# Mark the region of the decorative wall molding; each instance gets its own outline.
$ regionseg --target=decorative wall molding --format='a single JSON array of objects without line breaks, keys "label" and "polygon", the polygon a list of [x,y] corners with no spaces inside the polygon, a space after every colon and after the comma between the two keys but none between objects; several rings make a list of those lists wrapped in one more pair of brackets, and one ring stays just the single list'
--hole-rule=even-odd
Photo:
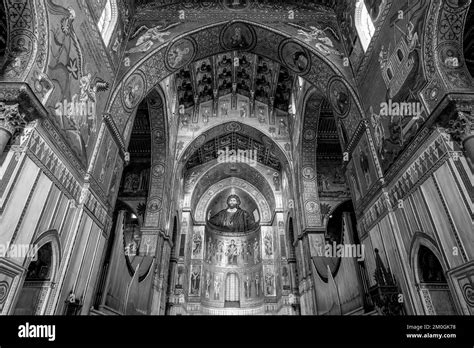
[{"label": "decorative wall molding", "polygon": [[99,201],[95,195],[90,189],[89,184],[85,183],[83,177],[78,176],[77,173],[68,166],[66,161],[58,155],[58,149],[54,147],[43,138],[42,134],[35,129],[25,145],[27,155],[45,174],[55,185],[59,187],[64,194],[77,205],[83,205],[88,213],[96,222],[101,228],[110,223],[111,217],[108,213],[108,207]]},{"label": "decorative wall molding", "polygon": [[[399,200],[402,200],[413,193],[429,176],[451,157],[460,155],[455,150],[452,143],[446,133],[438,129],[433,132],[429,141],[424,142],[422,147],[422,142],[411,144],[418,152],[421,148],[425,148],[412,161],[410,165],[400,166],[398,171],[393,174],[397,174],[398,178],[392,176],[390,184],[385,193],[381,194],[367,210],[363,212],[359,210],[358,215],[360,219],[361,234],[370,231],[374,225],[384,217],[393,207],[397,206]],[[406,163],[409,158],[400,163]]]}]

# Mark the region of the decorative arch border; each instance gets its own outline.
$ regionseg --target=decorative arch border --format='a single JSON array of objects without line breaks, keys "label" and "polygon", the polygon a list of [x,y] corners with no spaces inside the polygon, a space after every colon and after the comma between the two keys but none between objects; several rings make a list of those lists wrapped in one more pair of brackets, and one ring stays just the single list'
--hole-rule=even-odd
[{"label": "decorative arch border", "polygon": [[[104,15],[104,27],[100,28],[101,36],[104,42],[105,46],[108,46],[113,33],[117,23],[118,17],[118,11],[117,0],[107,0],[100,18],[101,20]],[[110,6],[110,17],[107,18],[107,7]],[[100,19],[99,21],[98,25],[100,23]]]},{"label": "decorative arch border", "polygon": [[[130,117],[131,111],[126,111],[121,101],[121,95],[130,89],[129,77],[136,73],[141,73],[148,77],[146,89],[139,91],[141,99],[148,94],[149,90],[169,75],[175,72],[166,67],[166,52],[168,48],[184,39],[193,42],[193,46],[198,48],[192,54],[192,58],[186,60],[190,62],[223,52],[223,49],[219,43],[219,35],[227,23],[243,23],[250,26],[258,32],[271,33],[273,39],[280,43],[292,36],[280,30],[249,21],[240,20],[213,24],[181,34],[172,40],[160,46],[137,62],[133,67],[122,76],[109,97],[107,113],[115,115],[114,120],[121,135],[124,136],[124,127]],[[354,119],[351,126],[346,126],[350,131],[350,136],[353,135],[364,113],[354,87],[348,82],[342,72],[332,63],[312,46],[297,39],[293,39],[303,50],[307,50],[310,54],[309,60],[311,65],[307,72],[301,76],[306,78],[309,82],[321,91],[325,90],[331,78],[338,77],[347,88],[352,100],[349,119]],[[279,53],[276,47],[270,47],[269,39],[264,42],[258,42],[252,51],[264,56],[262,49],[273,50],[271,58],[279,60]],[[199,43],[201,33],[205,33],[206,40],[200,45],[194,46],[194,42]],[[214,41],[208,39],[214,37]]]},{"label": "decorative arch border", "polygon": [[[2,70],[7,72],[2,76],[9,81],[26,81],[28,77],[33,70],[44,72],[47,62],[49,42],[48,27],[48,16],[44,0],[33,1],[29,0],[17,2],[17,6],[6,6],[7,28],[7,50],[12,56],[10,61],[6,61],[9,57],[5,56],[5,61],[0,63],[4,63]],[[21,39],[26,41],[28,49],[27,52],[18,52],[14,47],[17,43]],[[14,68],[16,64],[20,64],[20,68]]]},{"label": "decorative arch border", "polygon": [[[51,273],[50,282],[53,284],[57,283],[57,279],[59,275],[59,270],[61,263],[62,255],[60,238],[57,230],[49,230],[40,234],[33,240],[32,245],[36,246],[38,250],[46,244],[51,243],[52,255]],[[52,288],[42,291],[41,297],[38,304],[39,314],[51,313],[52,307],[54,302],[52,297],[53,293]],[[30,256],[24,260],[24,264],[25,270],[27,270],[31,262],[33,257]],[[22,291],[23,285],[22,281],[19,293]],[[26,278],[26,271],[25,275]]]},{"label": "decorative arch border", "polygon": [[440,251],[438,247],[438,243],[434,239],[428,235],[422,232],[416,232],[412,238],[409,254],[409,263],[412,269],[413,273],[413,278],[416,284],[420,283],[419,275],[418,254],[420,246],[424,246],[430,250],[436,256],[442,267],[445,273],[449,269],[448,264],[444,256]]},{"label": "decorative arch border", "polygon": [[169,171],[168,158],[168,149],[167,145],[169,138],[166,98],[158,85],[153,90],[149,92],[146,98],[150,122],[151,138],[151,159],[150,180],[144,225],[146,227],[159,227],[164,220],[167,213],[162,207],[166,207],[169,199],[165,194],[165,186],[168,179],[167,171]]},{"label": "decorative arch border", "polygon": [[226,189],[230,186],[237,186],[251,196],[256,203],[261,213],[261,224],[267,224],[271,223],[272,217],[269,204],[264,195],[255,187],[247,181],[239,178],[230,177],[220,181],[209,187],[199,200],[193,215],[197,224],[203,224],[206,222],[205,215],[209,204],[215,196]]},{"label": "decorative arch border", "polygon": [[[425,104],[428,113],[432,113],[441,102],[446,102],[444,97],[449,93],[472,93],[474,88],[474,80],[471,76],[465,63],[463,48],[463,34],[467,16],[471,0],[465,0],[460,2],[453,0],[432,0],[427,14],[424,27],[423,48],[423,69],[428,82],[420,93],[420,95]],[[445,58],[449,58],[448,54],[458,59],[458,64],[452,64]]]},{"label": "decorative arch border", "polygon": [[[436,241],[430,236],[422,232],[416,232],[412,238],[409,253],[409,264],[412,270],[412,278],[417,287],[420,283],[420,272],[418,260],[418,257],[420,246],[423,246],[429,249],[437,258],[444,272],[448,287],[452,290],[451,287],[452,285],[447,274],[449,268],[447,260],[441,252]],[[436,314],[430,297],[425,291],[420,292],[417,288],[419,296],[424,298],[424,300],[420,298],[423,309],[427,311],[431,315]]]},{"label": "decorative arch border", "polygon": [[[271,186],[271,184],[267,177],[258,169],[253,169],[253,168],[249,170],[256,172],[261,177],[264,182],[263,186],[268,186],[266,187],[257,187],[255,188],[264,195],[269,204],[270,208],[275,208],[276,204],[275,193]],[[201,173],[200,173],[195,182],[194,185],[191,186],[189,191],[193,193],[190,196],[190,200],[189,205],[190,203],[191,207],[196,200],[196,193],[195,189],[198,185],[202,185],[202,180],[206,175],[214,170],[220,166],[226,165],[216,162],[207,168]],[[263,192],[263,188],[264,189],[270,190],[273,196],[274,197],[269,197]],[[226,178],[234,177],[238,179],[244,180],[244,179],[231,175]],[[205,188],[204,192],[205,192],[213,185],[209,185],[209,186]],[[224,178],[218,181],[226,179]],[[190,195],[187,192],[186,195]]]}]

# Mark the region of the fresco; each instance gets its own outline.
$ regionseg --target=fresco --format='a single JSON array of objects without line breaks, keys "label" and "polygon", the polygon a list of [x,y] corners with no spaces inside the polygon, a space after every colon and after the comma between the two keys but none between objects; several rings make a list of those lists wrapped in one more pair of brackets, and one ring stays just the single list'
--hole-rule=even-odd
[{"label": "fresco", "polygon": [[[426,83],[421,59],[422,36],[425,14],[429,4],[429,0],[422,0],[414,3],[409,7],[403,6],[388,20],[390,28],[383,33],[375,50],[376,54],[372,62],[373,70],[380,72],[372,76],[369,83],[364,81],[362,89],[364,95],[371,95],[366,112],[370,122],[377,152],[380,159],[383,171],[387,170],[402,150],[412,139],[426,119],[426,113],[423,105],[418,95]],[[372,13],[375,15],[384,2],[378,1],[371,1]]]},{"label": "fresco", "polygon": [[289,68],[294,72],[300,74],[304,74],[308,72],[311,66],[310,55],[307,49],[303,48],[301,45],[290,39],[283,41],[280,45],[279,53],[281,61]]},{"label": "fresco", "polygon": [[331,58],[340,58],[344,56],[343,52],[340,48],[340,38],[337,27],[331,23],[320,21],[321,22],[309,23],[304,23],[300,22],[299,24],[290,22],[286,24],[298,29],[295,36],[307,43],[324,56]]},{"label": "fresco", "polygon": [[126,166],[122,178],[122,183],[121,187],[120,196],[135,197],[146,197],[148,194],[149,185],[150,181],[150,165],[146,164],[134,163],[133,166]]},{"label": "fresco", "polygon": [[165,55],[166,59],[165,62],[167,66],[170,70],[178,69],[186,65],[192,61],[195,55],[196,51],[196,45],[194,41],[188,38],[183,38],[171,44],[167,50]]},{"label": "fresco", "polygon": [[274,229],[265,227],[265,228],[262,232],[263,237],[262,238],[262,255],[264,259],[273,259],[274,255],[274,247],[273,234],[273,230]]},{"label": "fresco", "polygon": [[124,85],[122,97],[123,97],[123,103],[125,107],[131,110],[137,106],[139,102],[141,102],[144,96],[145,92],[146,84],[145,79],[143,75],[139,73],[135,73],[129,77],[126,81]]},{"label": "fresco", "polygon": [[71,4],[69,2],[48,0],[47,6],[49,13],[50,31],[49,61],[45,73],[36,73],[33,77],[33,83],[35,90],[39,92],[56,125],[64,135],[74,152],[84,165],[88,163],[92,152],[99,126],[99,117],[104,109],[112,73],[109,63],[100,60],[94,52],[103,46],[100,36],[91,34],[97,29],[91,27],[91,23],[81,16],[83,10],[77,3]]},{"label": "fresco", "polygon": [[208,229],[206,233],[207,238],[205,248],[205,254],[204,261],[209,264],[215,265],[221,267],[244,267],[256,265],[260,263],[262,259],[262,256],[260,248],[260,238],[258,232],[248,236],[225,236],[227,237],[212,234]]},{"label": "fresco", "polygon": [[[325,162],[318,164],[317,171],[317,175],[318,189],[320,197],[327,196],[334,197],[347,195],[349,192],[349,190],[345,180],[342,166],[338,165],[340,163]],[[312,170],[311,166],[306,168],[309,170]]]},{"label": "fresco", "polygon": [[96,163],[100,163],[100,165],[96,165],[93,172],[93,175],[101,186],[104,191],[108,188],[111,180],[116,159],[119,156],[117,148],[115,145],[111,135],[106,128],[104,132],[105,134],[101,143],[101,147],[98,155]]},{"label": "fresco", "polygon": [[200,265],[193,265],[190,271],[190,275],[189,280],[190,278],[189,287],[189,294],[192,296],[198,296],[200,295],[201,287],[201,272],[202,266]]},{"label": "fresco", "polygon": [[374,162],[369,148],[367,136],[368,135],[364,134],[361,139],[358,147],[354,151],[352,155],[353,158],[352,161],[355,165],[357,178],[360,180],[361,193],[363,197],[364,196],[377,179]]},{"label": "fresco", "polygon": [[192,250],[191,255],[192,259],[202,259],[204,245],[203,244],[203,235],[202,231],[199,227],[195,227],[193,232],[192,239]]},{"label": "fresco", "polygon": [[274,266],[272,265],[264,265],[263,269],[264,283],[264,292],[265,296],[276,296],[276,280]]},{"label": "fresco", "polygon": [[141,52],[146,52],[150,50],[155,44],[160,44],[164,43],[166,39],[169,39],[171,32],[168,30],[180,24],[179,22],[171,22],[163,21],[162,23],[158,23],[157,25],[148,27],[147,25],[142,25],[136,29],[134,31],[131,35],[129,42],[133,42],[132,46],[124,53],[131,54]]},{"label": "fresco", "polygon": [[225,27],[221,34],[221,38],[220,39],[222,47],[226,50],[247,50],[252,49],[256,42],[256,38],[254,30],[249,26],[245,24],[241,23],[232,23]]}]

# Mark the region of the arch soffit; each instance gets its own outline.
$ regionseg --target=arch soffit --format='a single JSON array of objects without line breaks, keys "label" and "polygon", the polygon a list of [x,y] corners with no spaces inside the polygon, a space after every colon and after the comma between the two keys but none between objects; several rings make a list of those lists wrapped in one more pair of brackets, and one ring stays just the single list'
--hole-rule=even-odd
[{"label": "arch soffit", "polygon": [[[460,92],[473,92],[474,80],[471,76],[465,63],[463,47],[463,34],[471,0],[460,1],[448,0],[432,0],[430,4],[427,8],[427,13],[425,18],[423,34],[423,45],[424,59],[422,59],[423,68],[427,81],[426,85],[420,92],[420,96],[424,100],[428,113],[433,112],[440,102],[446,101],[444,97],[449,91]],[[448,58],[452,56],[459,59],[457,66],[451,65]]]},{"label": "arch soffit", "polygon": [[[107,109],[108,113],[112,114],[119,131],[123,135],[123,131],[130,115],[137,106],[139,102],[134,105],[123,105],[124,96],[133,86],[137,86],[137,100],[143,99],[153,87],[165,78],[187,64],[211,55],[232,51],[221,47],[219,35],[224,29],[227,22],[221,22],[183,33],[172,40],[164,43],[135,64],[119,78],[114,90],[110,95]],[[293,38],[292,42],[296,42],[309,56],[308,70],[298,74],[324,93],[327,87],[335,81],[342,83],[347,89],[353,102],[350,114],[358,120],[353,121],[358,124],[363,113],[359,99],[352,82],[353,76],[347,77],[332,65],[333,64],[316,49],[301,39]],[[265,56],[278,61],[283,65],[288,67],[288,63],[276,58],[281,56],[277,46],[290,38],[289,34],[280,30],[243,20],[237,20],[230,23],[244,23],[255,30],[259,30],[273,40],[256,40],[255,45],[249,52]],[[165,51],[184,41],[188,42],[193,54],[182,64],[173,69],[168,67],[165,63]]]},{"label": "arch soffit", "polygon": [[261,216],[260,222],[263,224],[267,224],[271,222],[272,216],[269,203],[264,195],[254,186],[247,181],[239,178],[229,177],[222,180],[209,187],[199,200],[193,215],[194,215],[194,220],[199,224],[204,224],[206,221],[206,213],[211,200],[217,195],[231,186],[241,189],[252,197],[259,208]]},{"label": "arch soffit", "polygon": [[[190,188],[188,194],[191,193],[191,206],[195,206],[194,202],[202,197],[209,188],[213,186],[215,182],[219,182],[232,177],[246,181],[245,177],[256,176],[258,181],[258,185],[252,184],[265,198],[269,204],[270,207],[273,211],[276,206],[275,191],[271,188],[271,184],[266,176],[261,172],[264,170],[264,166],[259,165],[254,168],[246,165],[247,172],[231,173],[222,172],[214,181],[214,178],[205,182],[205,177],[212,172],[217,170],[221,167],[225,166],[228,164],[215,162],[210,165],[205,167],[203,171],[199,173],[194,183]],[[199,190],[195,189],[199,187]]]}]

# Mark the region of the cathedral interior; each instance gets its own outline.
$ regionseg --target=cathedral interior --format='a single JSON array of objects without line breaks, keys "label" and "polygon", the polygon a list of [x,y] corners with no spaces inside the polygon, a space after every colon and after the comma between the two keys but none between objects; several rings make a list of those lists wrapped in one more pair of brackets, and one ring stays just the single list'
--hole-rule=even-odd
[{"label": "cathedral interior", "polygon": [[203,0],[4,0],[0,2],[0,314],[9,315],[474,315],[474,9],[471,0]]}]

